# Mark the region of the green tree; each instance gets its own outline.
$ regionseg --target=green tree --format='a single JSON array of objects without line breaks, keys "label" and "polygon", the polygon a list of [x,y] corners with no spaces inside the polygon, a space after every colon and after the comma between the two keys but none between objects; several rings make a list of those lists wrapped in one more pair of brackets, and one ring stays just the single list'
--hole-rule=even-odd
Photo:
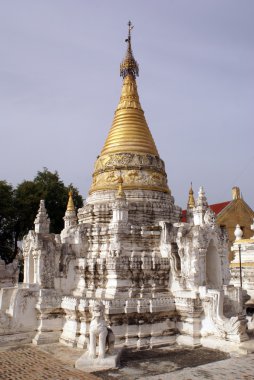
[{"label": "green tree", "polygon": [[15,239],[16,245],[18,240],[22,240],[23,236],[28,233],[29,229],[33,229],[33,225],[35,217],[37,212],[40,199],[40,195],[39,190],[34,181],[26,181],[26,180],[17,186],[14,192],[14,200],[16,216],[15,233]]},{"label": "green tree", "polygon": [[47,210],[50,220],[50,232],[56,233],[60,233],[64,226],[63,218],[65,213],[68,200],[68,193],[71,187],[73,194],[74,204],[77,209],[83,206],[83,200],[77,189],[71,185],[65,186],[57,171],[51,173],[46,167],[43,170],[38,172],[33,181],[24,181],[17,186],[15,190],[5,181],[0,181],[0,256],[7,262],[11,262],[18,252],[18,241],[23,239],[23,237],[30,230],[34,229],[34,222],[39,206],[40,199],[44,199]]},{"label": "green tree", "polygon": [[79,194],[77,189],[70,184],[67,188],[60,179],[57,170],[53,173],[46,168],[44,170],[38,172],[36,178],[35,176],[34,182],[38,188],[40,199],[44,199],[46,208],[51,221],[50,226],[50,231],[56,233],[60,233],[64,226],[63,217],[65,213],[68,200],[68,194],[71,187],[73,194],[73,198],[75,206],[77,209],[83,206],[83,202],[82,198]]},{"label": "green tree", "polygon": [[12,186],[5,181],[0,181],[0,257],[8,263],[12,261],[16,254],[15,250],[14,237],[15,213],[13,201],[13,190]]},{"label": "green tree", "polygon": [[72,187],[74,203],[77,209],[83,206],[83,201],[77,189],[70,185],[66,187],[60,178],[57,170],[53,173],[44,167],[43,171],[39,171],[33,181],[24,181],[18,186],[15,192],[15,201],[18,213],[17,234],[20,240],[29,230],[34,228],[34,222],[39,206],[40,199],[44,199],[46,208],[50,219],[50,232],[56,233],[60,233],[64,226],[63,217],[65,213],[68,200],[68,194],[70,187]]}]

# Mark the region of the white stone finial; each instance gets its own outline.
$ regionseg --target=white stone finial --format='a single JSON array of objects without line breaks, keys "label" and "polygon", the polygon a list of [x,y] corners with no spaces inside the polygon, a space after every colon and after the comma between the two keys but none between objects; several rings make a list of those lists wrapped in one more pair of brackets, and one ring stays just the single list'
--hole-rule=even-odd
[{"label": "white stone finial", "polygon": [[40,203],[39,210],[46,210],[45,205],[45,200],[40,200]]},{"label": "white stone finial", "polygon": [[[250,228],[253,232],[254,230],[254,219],[253,217],[253,222],[250,226]],[[254,239],[254,235],[250,238],[253,239]]]},{"label": "white stone finial", "polygon": [[122,185],[123,181],[121,176],[118,182],[119,182],[119,186],[118,191],[115,198],[115,202],[112,205],[113,214],[110,226],[115,226],[118,224],[127,224],[128,220],[128,203],[126,199],[126,196],[123,189]]},{"label": "white stone finial", "polygon": [[204,224],[204,216],[208,208],[207,198],[206,197],[205,192],[203,187],[201,186],[198,193],[198,197],[196,201],[196,206],[193,210],[194,224],[196,225],[200,225]]},{"label": "white stone finial", "polygon": [[45,202],[44,200],[40,200],[40,204],[38,212],[36,218],[34,222],[35,226],[35,232],[38,233],[49,233],[50,220],[49,220],[45,206]]},{"label": "white stone finial", "polygon": [[208,205],[207,200],[203,186],[201,186],[198,193],[198,197],[196,203],[197,206],[202,206],[207,208]]},{"label": "white stone finial", "polygon": [[241,229],[239,224],[237,224],[234,233],[236,239],[234,240],[238,241],[236,240],[241,240],[243,235],[243,233],[242,229]]},{"label": "white stone finial", "polygon": [[200,186],[198,194],[200,196],[204,194],[205,192],[204,191],[204,187],[202,186]]}]

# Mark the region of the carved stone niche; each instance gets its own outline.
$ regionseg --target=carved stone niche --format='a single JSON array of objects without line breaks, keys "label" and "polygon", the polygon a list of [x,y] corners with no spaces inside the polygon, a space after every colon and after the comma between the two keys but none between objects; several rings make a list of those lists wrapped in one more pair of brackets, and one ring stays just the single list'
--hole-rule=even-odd
[{"label": "carved stone niche", "polygon": [[212,240],[209,244],[206,254],[206,269],[205,267],[206,275],[206,285],[211,288],[216,289],[221,288],[222,284],[221,262],[221,259],[218,250],[215,246]]}]

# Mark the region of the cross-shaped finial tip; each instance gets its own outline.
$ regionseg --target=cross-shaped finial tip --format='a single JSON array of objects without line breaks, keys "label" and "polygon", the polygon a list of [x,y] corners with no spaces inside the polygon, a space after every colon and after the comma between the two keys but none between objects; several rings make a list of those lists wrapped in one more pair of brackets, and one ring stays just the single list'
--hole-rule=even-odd
[{"label": "cross-shaped finial tip", "polygon": [[120,75],[124,78],[129,74],[131,74],[134,78],[135,79],[137,75],[138,77],[139,71],[138,65],[133,56],[131,45],[131,32],[134,26],[132,24],[130,20],[128,23],[128,37],[124,40],[127,44],[127,50],[125,58],[121,64],[120,67]]},{"label": "cross-shaped finial tip", "polygon": [[129,35],[131,31],[134,27],[132,23],[131,22],[130,20],[128,23],[128,28],[129,26],[128,30],[129,28]]}]

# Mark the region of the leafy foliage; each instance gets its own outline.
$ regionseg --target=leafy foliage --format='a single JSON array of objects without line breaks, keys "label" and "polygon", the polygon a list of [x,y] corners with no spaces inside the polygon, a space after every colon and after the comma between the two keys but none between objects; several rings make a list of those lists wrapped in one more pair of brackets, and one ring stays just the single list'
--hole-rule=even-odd
[{"label": "leafy foliage", "polygon": [[15,189],[5,181],[0,181],[0,255],[6,262],[10,262],[16,255],[18,251],[17,244],[18,240],[22,240],[23,236],[30,230],[34,228],[34,222],[39,206],[40,199],[44,199],[46,207],[50,220],[50,231],[54,233],[60,233],[64,226],[63,217],[65,213],[68,199],[68,192],[72,187],[74,203],[77,209],[83,206],[83,200],[77,189],[71,185],[65,186],[57,171],[53,173],[46,168],[42,171],[39,170],[33,181],[24,181],[18,185]]},{"label": "leafy foliage", "polygon": [[14,244],[13,233],[15,222],[15,216],[13,200],[13,190],[12,186],[5,181],[0,181],[0,254],[1,258],[8,262],[12,261],[15,255],[15,249]]},{"label": "leafy foliage", "polygon": [[38,188],[33,181],[24,181],[20,184],[19,184],[14,192],[14,200],[16,211],[16,216],[17,220],[16,221],[15,231],[18,240],[21,240],[24,235],[28,233],[29,230],[33,228],[33,223],[35,218],[39,203],[40,199]]},{"label": "leafy foliage", "polygon": [[[79,208],[83,206],[83,202],[82,198],[79,194],[77,189],[72,186],[72,183],[67,187],[65,187],[64,183],[60,180],[58,172],[51,173],[48,169],[44,168],[42,172],[38,172],[36,178],[35,176],[34,183],[36,184],[40,198],[45,200],[45,204],[49,217],[51,221],[50,226],[50,231],[56,233],[60,233],[64,226],[63,217],[66,210],[66,206],[68,201],[68,193],[71,187],[73,192],[73,196],[75,207]],[[38,203],[37,206],[38,209]]]}]

